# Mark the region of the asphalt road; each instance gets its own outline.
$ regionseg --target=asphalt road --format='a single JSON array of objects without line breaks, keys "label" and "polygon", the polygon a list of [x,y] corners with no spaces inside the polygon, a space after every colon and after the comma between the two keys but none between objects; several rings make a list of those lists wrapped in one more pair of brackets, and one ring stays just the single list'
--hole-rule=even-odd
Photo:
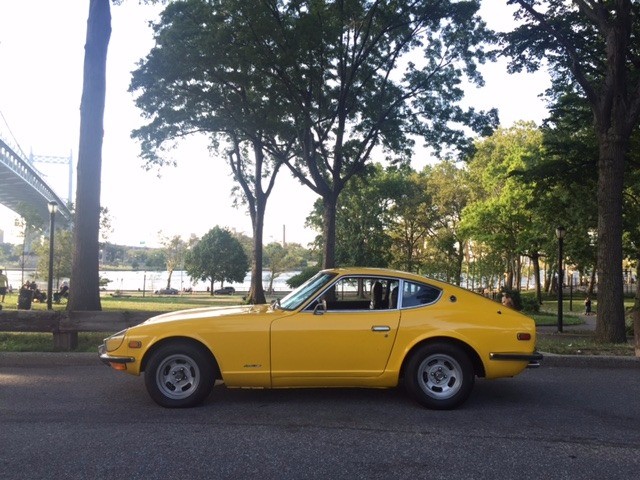
[{"label": "asphalt road", "polygon": [[415,404],[402,390],[234,390],[218,387],[203,407],[185,410],[169,410],[158,407],[147,396],[142,379],[115,372],[99,363],[94,356],[80,355],[0,354],[0,479],[482,479],[632,479],[640,476],[640,369],[637,362],[605,368],[552,361],[538,370],[528,370],[516,378],[493,381],[479,380],[469,401],[459,410],[443,412],[425,410]]}]

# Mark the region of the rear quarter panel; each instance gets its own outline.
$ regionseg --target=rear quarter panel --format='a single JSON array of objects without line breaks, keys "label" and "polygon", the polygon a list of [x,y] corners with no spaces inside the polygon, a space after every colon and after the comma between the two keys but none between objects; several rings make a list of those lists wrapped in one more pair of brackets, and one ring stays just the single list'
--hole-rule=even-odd
[{"label": "rear quarter panel", "polygon": [[[389,369],[400,371],[405,359],[412,349],[423,342],[438,339],[454,339],[467,345],[476,352],[483,366],[486,378],[495,378],[515,375],[527,367],[527,362],[519,361],[495,361],[490,359],[490,353],[518,353],[531,354],[535,349],[536,330],[534,321],[527,317],[494,301],[456,287],[446,286],[440,299],[432,305],[402,310],[399,329],[395,347],[390,358]],[[531,333],[531,341],[519,341],[516,336],[520,332]]]}]

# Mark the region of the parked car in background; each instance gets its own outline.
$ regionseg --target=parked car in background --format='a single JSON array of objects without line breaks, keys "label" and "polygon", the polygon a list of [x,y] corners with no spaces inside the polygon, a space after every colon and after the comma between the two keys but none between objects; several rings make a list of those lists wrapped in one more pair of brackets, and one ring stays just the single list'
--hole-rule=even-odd
[{"label": "parked car in background", "polygon": [[285,297],[269,305],[244,305],[193,309],[163,314],[106,338],[99,350],[101,361],[115,369],[134,375],[144,374],[147,391],[155,402],[164,407],[188,407],[197,405],[209,396],[217,379],[229,387],[281,388],[286,387],[355,387],[392,388],[402,382],[416,401],[428,408],[449,409],[457,407],[469,397],[477,376],[491,379],[515,376],[528,367],[537,367],[543,356],[536,352],[536,328],[533,320],[508,307],[462,288],[413,274],[384,269],[351,268],[323,270]]},{"label": "parked car in background", "polygon": [[226,286],[216,290],[214,290],[214,294],[221,295],[231,295],[235,293],[235,288],[230,286]]},{"label": "parked car in background", "polygon": [[164,295],[176,295],[180,292],[177,289],[173,288],[164,288],[155,291],[155,294]]}]

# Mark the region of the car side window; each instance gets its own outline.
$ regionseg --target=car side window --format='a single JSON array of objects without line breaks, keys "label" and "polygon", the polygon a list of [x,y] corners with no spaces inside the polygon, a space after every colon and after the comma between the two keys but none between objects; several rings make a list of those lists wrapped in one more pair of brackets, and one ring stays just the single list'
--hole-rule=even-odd
[{"label": "car side window", "polygon": [[402,302],[402,308],[408,308],[423,305],[427,305],[436,302],[439,298],[441,294],[441,290],[435,287],[428,285],[405,281],[403,285]]},{"label": "car side window", "polygon": [[[379,310],[391,308],[396,308],[395,300],[392,307],[390,304],[391,290],[398,285],[398,281],[394,279],[371,277],[365,277],[355,276],[342,278],[322,293],[318,300],[326,305],[326,312],[337,311],[358,311]],[[313,309],[318,302],[314,302],[314,304],[310,306],[309,310]]]}]

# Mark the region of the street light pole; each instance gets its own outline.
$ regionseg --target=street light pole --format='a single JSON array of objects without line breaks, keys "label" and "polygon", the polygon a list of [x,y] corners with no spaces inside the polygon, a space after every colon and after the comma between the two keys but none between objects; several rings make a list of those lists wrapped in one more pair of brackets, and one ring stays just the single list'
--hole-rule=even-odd
[{"label": "street light pole", "polygon": [[557,284],[558,292],[558,307],[557,330],[561,334],[563,331],[563,275],[563,241],[566,234],[566,229],[562,226],[558,226],[555,233],[558,240],[558,286]]},{"label": "street light pole", "polygon": [[53,201],[48,203],[48,209],[50,214],[49,245],[49,262],[48,275],[47,298],[47,310],[52,310],[53,280],[53,271],[54,249],[54,234],[55,214],[57,210],[57,202]]}]

